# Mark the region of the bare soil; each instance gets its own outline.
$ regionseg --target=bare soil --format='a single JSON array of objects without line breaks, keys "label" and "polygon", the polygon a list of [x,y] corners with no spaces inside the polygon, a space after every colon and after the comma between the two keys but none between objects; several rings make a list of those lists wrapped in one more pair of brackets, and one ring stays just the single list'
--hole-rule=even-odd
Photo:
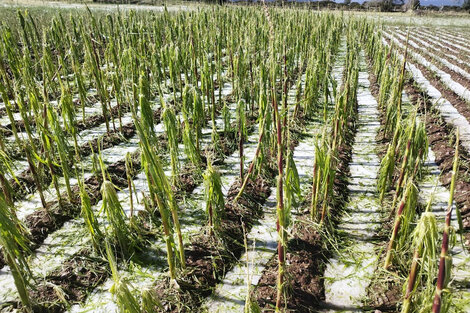
[{"label": "bare soil", "polygon": [[[324,298],[324,281],[323,274],[326,267],[327,258],[325,256],[321,238],[315,228],[310,221],[310,215],[306,213],[296,225],[293,230],[293,237],[288,243],[289,250],[286,254],[287,272],[286,274],[288,290],[283,298],[282,307],[286,308],[286,312],[315,312],[315,308]],[[263,312],[273,312],[276,304],[276,284],[278,273],[277,253],[268,263],[256,288],[252,296],[261,308]]]},{"label": "bare soil", "polygon": [[[231,186],[226,202],[225,211],[225,216],[221,221],[221,233],[216,236],[211,236],[206,230],[193,239],[185,252],[186,262],[186,269],[176,281],[181,289],[177,290],[167,281],[158,281],[155,290],[164,307],[164,312],[191,312],[199,307],[203,298],[209,295],[215,286],[233,266],[238,260],[244,250],[243,241],[243,226],[248,232],[262,214],[262,205],[269,195],[270,185],[273,178],[265,178],[259,177],[249,182],[242,196],[236,204],[232,201],[238,193],[240,186],[239,180]],[[180,301],[174,302],[175,298]]]},{"label": "bare soil", "polygon": [[93,289],[104,281],[110,275],[107,261],[98,257],[92,257],[91,251],[87,250],[82,250],[71,259],[64,263],[61,268],[46,276],[45,280],[32,293],[32,298],[38,302],[34,309],[34,312],[41,313],[56,313],[63,312],[67,309],[68,305],[81,302]]}]

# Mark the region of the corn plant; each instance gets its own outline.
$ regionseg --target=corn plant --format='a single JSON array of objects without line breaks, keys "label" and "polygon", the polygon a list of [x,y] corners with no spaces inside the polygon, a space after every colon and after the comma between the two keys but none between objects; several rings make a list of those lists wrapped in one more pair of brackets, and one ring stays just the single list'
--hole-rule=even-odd
[{"label": "corn plant", "polygon": [[209,223],[209,232],[212,237],[216,233],[220,233],[221,229],[221,220],[224,216],[224,197],[222,191],[222,184],[221,180],[220,175],[209,161],[205,173],[203,174],[204,180],[205,192],[206,212],[208,216]]},{"label": "corn plant", "polygon": [[112,238],[121,250],[124,256],[129,256],[134,252],[138,244],[135,236],[132,232],[127,222],[126,223],[127,218],[118,197],[114,186],[112,182],[108,180],[105,166],[100,156],[99,158],[103,182],[101,186],[102,204],[102,209],[109,223],[106,236],[108,238]]},{"label": "corn plant", "polygon": [[114,283],[110,289],[110,293],[111,292],[115,298],[119,308],[119,312],[132,313],[141,313],[141,307],[137,299],[132,295],[131,291],[131,287],[128,282],[119,275],[115,258],[113,250],[110,243],[107,240],[105,243],[106,253],[110,268],[111,269],[112,277]]},{"label": "corn plant", "polygon": [[439,268],[435,292],[432,309],[432,313],[440,313],[444,301],[445,303],[446,298],[443,294],[451,278],[452,257],[448,254],[449,248],[449,243],[451,240],[451,220],[453,208],[453,201],[456,181],[458,173],[459,167],[459,133],[457,130],[456,136],[455,151],[453,163],[452,176],[449,192],[450,194],[446,214],[442,242],[439,264]]},{"label": "corn plant", "polygon": [[28,105],[24,98],[23,94],[19,94],[18,100],[17,104],[18,104],[19,111],[24,124],[24,129],[27,135],[30,144],[33,150],[34,151],[38,151],[37,147],[33,138],[34,138],[34,133],[31,124],[32,119]]},{"label": "corn plant", "polygon": [[[254,170],[256,164],[261,164],[262,156],[260,158],[260,153],[262,153],[264,143],[263,140],[265,136],[266,130],[266,124],[270,122],[270,115],[267,111],[266,114],[260,115],[264,117],[260,121],[260,129],[258,141],[256,149],[254,158],[250,164],[249,168],[242,181],[242,184],[239,191],[237,195],[234,199],[236,203],[243,193],[252,174]],[[239,165],[242,166],[242,164]]]},{"label": "corn plant", "polygon": [[317,213],[319,198],[321,191],[321,187],[325,188],[329,186],[329,185],[321,183],[325,174],[326,173],[330,172],[329,161],[327,164],[328,146],[326,142],[325,137],[326,127],[323,133],[322,140],[319,144],[318,136],[315,141],[315,151],[313,171],[313,176],[311,198],[311,210],[310,208],[311,217],[314,221],[317,219],[318,211]]},{"label": "corn plant", "polygon": [[247,134],[246,123],[246,110],[245,106],[246,106],[245,102],[241,99],[238,103],[237,108],[237,120],[238,130],[239,144],[240,174],[240,180],[243,180],[244,166],[244,154],[243,150],[244,140]]},{"label": "corn plant", "polygon": [[172,181],[173,185],[176,185],[180,166],[179,161],[178,136],[178,132],[176,116],[173,109],[165,106],[162,116],[167,136],[168,136],[168,143],[170,155],[172,174]]},{"label": "corn plant", "polygon": [[422,122],[417,120],[416,111],[405,120],[398,119],[396,124],[392,142],[389,146],[380,166],[378,181],[378,188],[380,195],[380,201],[383,201],[386,192],[394,183],[392,180],[394,171],[397,166],[397,162],[401,159],[401,163],[398,178],[396,182],[395,191],[392,202],[392,206],[391,217],[395,212],[396,204],[401,195],[404,183],[404,179],[406,175],[414,175],[419,174],[422,162],[426,158],[428,149],[428,144],[425,126]]},{"label": "corn plant", "polygon": [[193,104],[192,125],[193,130],[195,133],[195,145],[197,153],[200,155],[201,152],[200,143],[202,136],[202,127],[205,123],[205,113],[204,104],[201,97],[199,92],[195,89],[193,89]]},{"label": "corn plant", "polygon": [[147,76],[145,73],[141,73],[139,80],[139,104],[142,122],[142,125],[150,136],[155,136],[153,113],[150,102],[149,103],[150,95],[150,88]]},{"label": "corn plant", "polygon": [[86,189],[84,182],[79,178],[79,186],[81,205],[81,214],[84,220],[91,238],[92,244],[95,251],[101,251],[101,245],[102,241],[105,237],[100,227],[96,217],[92,209],[90,198]]},{"label": "corn plant", "polygon": [[62,111],[61,113],[64,121],[65,131],[71,134],[74,142],[75,150],[77,158],[79,158],[79,149],[77,139],[78,134],[77,133],[76,120],[76,116],[75,107],[72,100],[72,96],[70,92],[62,81],[60,79],[61,85],[61,93],[60,106]]},{"label": "corn plant", "polygon": [[31,146],[24,144],[23,146],[29,167],[30,169],[38,191],[42,205],[44,209],[47,209],[47,204],[44,195],[41,182],[40,177],[38,173],[36,164],[34,161],[33,156],[33,154],[36,159],[40,159],[33,151]]},{"label": "corn plant", "polygon": [[228,107],[226,102],[224,100],[224,104],[222,110],[222,116],[224,123],[224,134],[228,134],[231,130],[231,122],[230,124],[231,118],[231,113],[229,108]]},{"label": "corn plant", "polygon": [[[72,36],[68,36],[69,44],[71,50],[72,62],[72,67],[74,74],[75,81],[78,88],[78,93],[82,108],[82,121],[85,122],[85,108],[87,101],[85,82],[85,80],[79,59],[79,53],[76,45],[73,40]],[[71,21],[76,29],[75,21],[71,16]]]},{"label": "corn plant", "polygon": [[201,113],[195,113],[194,111],[197,106],[200,110],[200,104],[194,104],[199,101],[198,99],[197,92],[193,90],[193,97],[190,96],[190,90],[188,86],[186,86],[183,92],[182,113],[184,121],[184,128],[182,132],[185,153],[195,168],[196,172],[200,172],[201,168],[201,157],[198,140],[199,138],[197,134],[198,130],[195,130],[196,136],[193,135],[193,128],[191,127],[191,123],[190,118],[193,117],[193,122],[196,126],[202,122],[200,121],[194,121],[195,115],[197,120],[201,118]]},{"label": "corn plant", "polygon": [[[52,125],[52,137],[57,146],[57,150],[63,175],[65,180],[67,194],[70,201],[72,201],[73,197],[72,191],[70,183],[70,178],[72,170],[70,169],[69,146],[65,138],[65,134],[60,125],[58,121],[57,115],[55,111],[49,106],[48,115],[49,120]],[[77,147],[77,143],[75,146]]]},{"label": "corn plant", "polygon": [[[134,215],[134,208],[133,193],[133,189],[135,192],[135,186],[132,180],[132,175],[133,177],[134,170],[132,166],[132,157],[129,151],[126,155],[125,159],[126,175],[129,193],[130,211],[130,216],[131,222]],[[136,200],[137,198],[137,193],[136,195]]]},{"label": "corn plant", "polygon": [[[8,95],[13,93],[12,87],[7,84],[2,83],[0,86],[0,92],[2,96],[2,99],[5,105],[6,112],[11,124],[11,129],[15,139],[17,145],[21,147],[22,141],[18,135],[18,132],[13,114],[13,106]],[[0,61],[0,68],[2,77],[4,82],[8,81],[7,74],[6,70],[2,61]],[[16,100],[14,104],[16,107]]]},{"label": "corn plant", "polygon": [[196,172],[196,174],[200,173],[201,169],[201,155],[198,151],[194,138],[193,134],[193,130],[189,123],[185,122],[184,124],[183,137],[184,148],[186,156],[187,156],[195,168]]},{"label": "corn plant", "polygon": [[[403,313],[410,313],[412,306],[412,298],[414,293],[420,284],[420,279],[425,279],[425,288],[426,290],[430,289],[429,286],[433,286],[434,271],[437,266],[436,260],[437,252],[438,233],[435,215],[430,211],[432,200],[432,196],[428,203],[426,210],[421,216],[415,229],[412,234],[413,242],[412,244],[414,249],[412,262],[406,284],[405,294],[401,311]],[[429,299],[423,299],[423,305],[428,305]]]},{"label": "corn plant", "polygon": [[[394,224],[392,231],[391,237],[387,247],[386,257],[384,263],[384,269],[388,269],[390,267],[392,260],[392,254],[394,250],[398,250],[408,238],[409,230],[410,225],[413,220],[414,214],[416,210],[417,196],[417,189],[413,182],[413,178],[410,178],[405,180],[407,181],[405,190],[402,197],[397,209]],[[400,240],[396,241],[398,237]]]},{"label": "corn plant", "polygon": [[[105,119],[106,128],[108,133],[110,132],[109,122],[108,109],[109,96],[108,91],[105,86],[104,78],[104,74],[101,70],[101,60],[97,50],[94,38],[86,33],[85,27],[83,25],[80,20],[79,25],[81,33],[81,36],[84,40],[86,51],[86,58],[88,65],[87,67],[90,68],[94,78],[96,86],[100,99],[102,109],[102,113]],[[90,12],[93,22],[94,18]]]},{"label": "corn plant", "polygon": [[19,184],[18,180],[16,176],[12,167],[12,161],[9,157],[5,152],[5,150],[0,150],[0,183],[5,201],[11,206],[13,205],[13,197],[12,195],[13,191],[9,181],[5,175],[9,174],[9,175],[13,177],[18,184]]},{"label": "corn plant", "polygon": [[26,234],[26,230],[17,218],[13,211],[2,196],[0,196],[0,243],[3,248],[3,250],[6,262],[10,268],[13,279],[22,303],[27,312],[32,312],[32,307],[33,303],[29,296],[28,289],[29,285],[32,281],[32,274],[30,271],[28,264],[24,255],[29,252],[28,240]]},{"label": "corn plant", "polygon": [[[179,246],[179,259],[181,267],[185,268],[184,248],[176,204],[173,191],[163,170],[160,159],[153,149],[154,142],[150,141],[151,137],[146,136],[145,129],[137,119],[134,112],[133,117],[141,140],[140,144],[142,151],[142,161],[149,186],[150,193],[156,207],[158,207],[161,217],[164,231],[167,250],[167,257],[169,266],[170,276],[172,279],[176,279],[176,265],[174,257],[174,242],[173,231],[175,230],[177,234]],[[170,213],[173,219],[174,229],[170,219]]]},{"label": "corn plant", "polygon": [[[274,90],[272,93],[272,100],[274,111],[274,115],[276,123],[277,137],[277,164],[278,168],[277,189],[277,210],[276,208],[277,218],[278,246],[277,249],[279,270],[278,268],[277,286],[276,307],[276,311],[279,311],[281,307],[282,296],[285,284],[284,278],[286,270],[285,255],[287,246],[286,215],[284,205],[284,189],[283,185],[284,181],[283,157],[284,151],[282,139],[283,138],[281,125],[281,117],[279,113],[277,100]],[[273,87],[275,84],[275,79],[273,74]]]},{"label": "corn plant", "polygon": [[286,206],[284,219],[286,225],[290,225],[290,216],[293,209],[298,206],[301,198],[301,194],[300,183],[298,172],[293,158],[293,153],[291,150],[287,152],[286,170],[285,177],[285,199]]},{"label": "corn plant", "polygon": [[396,188],[394,198],[392,204],[392,213],[393,215],[396,202],[401,193],[404,178],[408,173],[419,171],[420,163],[426,154],[428,149],[427,144],[427,137],[424,125],[422,122],[416,123],[416,115],[414,114],[411,119],[411,124],[405,132],[407,134],[407,142],[402,162],[399,176],[396,184]]},{"label": "corn plant", "polygon": [[101,192],[103,199],[103,205],[102,209],[105,213],[110,225],[110,236],[116,239],[117,242],[124,255],[130,255],[133,251],[135,247],[135,244],[133,236],[126,222],[126,216],[117,196],[115,188],[111,182],[105,179],[101,188]]},{"label": "corn plant", "polygon": [[[48,125],[47,107],[44,105],[44,110],[45,110],[43,118],[41,120],[40,132],[44,153],[46,158],[43,162],[39,156],[37,158],[41,163],[45,163],[48,167],[52,178],[52,180],[57,197],[59,201],[59,205],[61,205],[62,199],[58,182],[58,175],[56,172],[54,156],[54,147],[50,137],[50,133]],[[39,122],[39,119],[36,121]]]}]

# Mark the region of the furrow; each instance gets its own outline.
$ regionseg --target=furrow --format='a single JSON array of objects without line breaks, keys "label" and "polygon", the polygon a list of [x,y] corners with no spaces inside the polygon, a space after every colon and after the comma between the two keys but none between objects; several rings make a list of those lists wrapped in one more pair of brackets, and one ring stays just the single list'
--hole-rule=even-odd
[{"label": "furrow", "polygon": [[323,304],[324,308],[333,312],[337,310],[360,311],[362,307],[362,301],[366,294],[366,288],[369,284],[375,271],[377,263],[376,246],[373,241],[375,235],[381,223],[379,214],[380,206],[376,189],[377,179],[380,161],[376,153],[377,144],[375,140],[380,125],[379,120],[378,104],[369,89],[370,85],[368,78],[367,67],[364,61],[364,57],[361,52],[358,93],[357,97],[358,105],[358,128],[352,152],[352,161],[349,165],[351,175],[349,181],[348,187],[350,198],[346,206],[346,214],[340,222],[337,228],[346,248],[333,255],[329,260],[325,273],[325,300]]}]

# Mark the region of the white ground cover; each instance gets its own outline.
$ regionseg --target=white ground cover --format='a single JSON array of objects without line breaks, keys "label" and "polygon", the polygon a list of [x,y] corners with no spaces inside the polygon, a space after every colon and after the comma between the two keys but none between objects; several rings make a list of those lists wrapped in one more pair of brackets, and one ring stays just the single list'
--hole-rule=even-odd
[{"label": "white ground cover", "polygon": [[[424,48],[433,50],[434,51],[438,53],[443,53],[447,59],[448,58],[449,58],[455,61],[460,64],[466,64],[469,63],[462,60],[458,57],[452,54],[447,53],[441,49],[437,47],[436,42],[433,42],[433,44],[431,44],[422,39],[422,34],[416,32],[415,31],[410,38],[416,42],[420,45],[424,46]],[[401,32],[403,36],[404,34],[405,33]]]},{"label": "white ground cover", "polygon": [[[457,54],[459,53],[458,49],[454,49],[448,45],[446,45],[439,41],[432,41],[433,44],[439,47],[445,51],[449,50],[452,53]],[[429,37],[422,35],[424,34],[419,33],[420,38],[421,37],[423,37],[428,40],[429,40]]]},{"label": "white ground cover", "polygon": [[[454,81],[449,74],[443,71],[438,68],[433,64],[420,55],[412,51],[407,51],[414,59],[417,62],[436,74],[439,78],[448,88],[454,92],[463,99],[470,103],[470,90],[463,86],[459,83]],[[400,47],[404,48],[404,44],[403,44],[397,39],[387,33],[383,33],[384,36],[390,39]]]},{"label": "white ground cover", "polygon": [[[427,50],[426,47],[423,49],[420,44],[415,41],[413,40],[415,39],[411,39],[407,42],[414,48],[418,49],[418,51],[427,55],[441,63],[446,67],[451,70],[462,75],[464,77],[468,79],[470,79],[470,73],[469,73],[460,67],[455,65],[443,58]],[[405,42],[406,42],[406,35],[402,32],[397,29],[394,29],[396,30],[389,35],[393,35],[397,37],[401,40]]]},{"label": "white ground cover", "polygon": [[457,35],[449,32],[444,31],[440,31],[439,34],[441,37],[446,39],[451,40],[468,48],[469,46],[470,48],[470,43],[469,38],[465,38],[460,35],[461,34]]},{"label": "white ground cover", "polygon": [[325,300],[324,307],[333,311],[339,310],[354,311],[360,311],[363,299],[366,295],[366,288],[371,280],[377,264],[376,246],[372,240],[381,223],[380,218],[380,205],[376,188],[380,160],[376,154],[376,146],[375,138],[380,126],[377,104],[369,89],[370,85],[368,78],[367,67],[364,61],[363,53],[361,53],[358,94],[358,128],[353,148],[352,160],[350,164],[350,177],[348,187],[350,194],[350,199],[347,205],[345,214],[338,227],[344,237],[346,249],[339,251],[329,260],[325,275]]},{"label": "white ground cover", "polygon": [[456,40],[461,43],[467,46],[470,46],[470,38],[468,37],[462,36],[462,34],[461,33],[451,32],[447,31],[440,32],[443,36]]},{"label": "white ground cover", "polygon": [[441,41],[445,45],[454,47],[454,48],[464,52],[466,53],[470,53],[470,49],[464,46],[457,43],[453,40],[451,40],[447,39],[436,32],[432,32],[427,30],[422,30],[422,32],[428,36],[429,36],[430,40],[437,40]]},{"label": "white ground cover", "polygon": [[[406,65],[408,70],[412,75],[414,80],[422,90],[426,92],[428,96],[432,99],[444,120],[451,125],[459,130],[461,143],[464,148],[468,151],[470,151],[470,124],[465,117],[461,115],[453,105],[447,100],[441,94],[426,78],[418,68],[408,61]],[[399,58],[403,61],[403,55],[399,54]],[[383,40],[384,45],[388,45],[384,38]]]}]

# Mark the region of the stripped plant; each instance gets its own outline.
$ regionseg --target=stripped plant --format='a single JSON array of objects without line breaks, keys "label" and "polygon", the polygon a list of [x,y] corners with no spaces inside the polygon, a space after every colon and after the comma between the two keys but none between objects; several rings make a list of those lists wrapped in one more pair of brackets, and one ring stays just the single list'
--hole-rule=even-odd
[{"label": "stripped plant", "polygon": [[70,177],[72,174],[72,170],[70,166],[70,160],[69,153],[70,149],[68,144],[66,140],[65,141],[66,136],[59,123],[56,112],[49,106],[48,115],[49,120],[52,125],[52,137],[55,143],[56,143],[60,164],[65,181],[67,194],[70,202],[73,198],[73,195],[70,183]]},{"label": "stripped plant", "polygon": [[[327,184],[321,182],[328,180],[331,173],[329,152],[329,147],[325,138],[326,128],[325,126],[321,142],[316,137],[315,144],[315,151],[313,171],[312,193],[311,200],[311,211],[310,209],[311,216],[314,221],[317,219],[318,211],[318,204],[320,200],[320,196],[325,194],[330,195],[331,191],[330,190],[324,191],[324,188],[327,188],[331,185]],[[321,201],[327,201],[325,198]]]},{"label": "stripped plant", "polygon": [[12,197],[13,192],[12,187],[6,175],[10,175],[17,183],[19,186],[19,182],[12,167],[12,161],[9,157],[4,150],[0,150],[0,185],[2,189],[3,195],[5,200],[10,206],[13,205],[13,195]]},{"label": "stripped plant", "polygon": [[170,155],[172,174],[172,182],[175,187],[178,181],[177,179],[179,171],[179,160],[178,137],[178,130],[177,125],[176,116],[173,109],[168,107],[165,107],[162,114],[162,117],[168,139],[168,143]]},{"label": "stripped plant", "polygon": [[112,182],[108,180],[105,166],[100,155],[99,157],[102,174],[102,178],[103,182],[101,186],[102,204],[102,210],[106,215],[109,225],[106,236],[110,240],[118,246],[124,256],[131,256],[138,246],[137,239],[128,224],[126,215],[117,195],[115,188]]},{"label": "stripped plant", "polygon": [[401,313],[409,313],[412,307],[414,292],[420,287],[422,279],[424,281],[423,292],[416,294],[415,298],[422,298],[414,300],[414,307],[429,307],[430,300],[433,295],[424,291],[433,289],[429,287],[434,285],[434,274],[437,267],[436,257],[437,255],[438,230],[435,216],[431,211],[431,205],[434,198],[430,197],[426,210],[422,214],[412,235],[413,240],[412,245],[414,250],[413,257],[407,281],[405,286],[405,293]]},{"label": "stripped plant", "polygon": [[[260,128],[259,136],[254,158],[250,164],[249,168],[242,181],[242,184],[237,195],[234,199],[234,202],[237,202],[243,193],[252,175],[256,165],[258,165],[258,173],[260,173],[263,162],[264,157],[262,149],[267,145],[265,142],[265,135],[269,130],[267,125],[271,125],[271,112],[268,110],[266,100],[267,102],[266,96],[260,95],[260,104],[259,109],[261,118],[259,122],[259,130]],[[240,167],[242,167],[242,162],[240,162]]]},{"label": "stripped plant", "polygon": [[193,89],[193,105],[192,124],[193,130],[195,133],[195,142],[196,150],[199,155],[201,154],[200,142],[202,137],[202,127],[205,123],[205,111],[204,104],[200,95],[197,89]]},{"label": "stripped plant", "polygon": [[0,243],[3,248],[3,253],[6,262],[10,268],[12,276],[23,306],[27,312],[33,312],[32,308],[33,304],[30,298],[28,290],[29,285],[32,281],[32,274],[26,259],[24,255],[28,253],[29,249],[29,242],[26,235],[27,233],[25,228],[18,219],[3,197],[0,194]]},{"label": "stripped plant", "polygon": [[190,90],[188,86],[186,86],[183,92],[183,96],[182,113],[184,121],[183,138],[184,148],[186,156],[188,157],[195,168],[198,175],[201,170],[201,155],[199,149],[198,139],[198,135],[196,135],[196,140],[195,140],[191,123],[190,118],[196,116],[200,119],[200,113],[196,114],[193,112],[196,107],[193,101],[197,98],[195,90],[193,93],[193,97],[190,96]]},{"label": "stripped plant", "polygon": [[89,234],[92,242],[92,245],[95,251],[102,252],[101,248],[102,241],[105,237],[103,233],[100,228],[97,218],[94,213],[91,204],[90,198],[85,186],[84,182],[80,179],[78,181],[80,193],[81,207],[81,214],[85,222]]},{"label": "stripped plant", "polygon": [[208,162],[206,170],[203,175],[204,179],[205,192],[206,212],[208,216],[209,232],[212,237],[216,233],[220,233],[221,229],[221,219],[224,218],[225,213],[224,208],[224,197],[222,191],[222,184],[219,172],[214,168],[210,162]]},{"label": "stripped plant", "polygon": [[383,269],[388,269],[391,264],[393,255],[392,254],[395,250],[400,250],[407,241],[410,230],[410,224],[412,223],[416,208],[418,192],[416,187],[413,182],[411,177],[406,179],[406,186],[397,210],[391,236],[387,248]]},{"label": "stripped plant", "polygon": [[[441,313],[441,308],[446,306],[446,300],[450,295],[446,294],[446,289],[451,279],[452,257],[449,253],[449,244],[452,240],[453,230],[451,226],[451,221],[453,209],[453,203],[455,187],[457,177],[459,168],[459,133],[457,130],[456,136],[454,160],[453,161],[452,176],[449,191],[450,196],[449,197],[445,220],[440,257],[439,262],[439,267],[436,286],[433,303],[432,310],[433,313]],[[456,215],[460,218],[460,213]],[[459,222],[460,226],[462,224],[460,220]],[[456,210],[460,210],[457,207]]]},{"label": "stripped plant", "polygon": [[[134,211],[133,190],[135,191],[135,186],[132,179],[134,172],[134,170],[132,166],[132,157],[129,151],[126,155],[125,159],[126,175],[129,194],[130,209],[129,218],[131,219],[131,223],[133,221]],[[137,198],[137,192],[136,194],[136,200]]]},{"label": "stripped plant", "polygon": [[120,276],[117,268],[117,264],[115,258],[113,250],[110,243],[107,241],[105,241],[106,254],[109,264],[111,271],[113,282],[114,282],[110,289],[110,293],[111,292],[115,298],[119,308],[119,312],[130,313],[138,313],[142,312],[141,307],[137,299],[133,295],[131,291],[131,287],[127,281]]},{"label": "stripped plant", "polygon": [[244,166],[244,154],[243,150],[244,140],[245,139],[247,134],[246,121],[246,107],[245,109],[246,104],[244,100],[240,100],[238,103],[237,108],[237,119],[238,131],[239,153],[239,157],[240,161],[239,165],[240,167],[239,172],[239,177],[241,181],[243,180]]},{"label": "stripped plant", "polygon": [[[179,247],[178,254],[181,268],[185,268],[184,248],[176,204],[173,191],[163,170],[160,159],[154,150],[156,143],[152,138],[147,135],[145,129],[137,118],[135,112],[133,112],[133,118],[139,135],[142,152],[142,166],[147,177],[151,198],[154,204],[159,210],[163,226],[167,251],[167,257],[171,279],[176,279],[176,269],[173,232],[176,231],[178,239]],[[172,215],[174,227],[171,223],[170,214]]]}]

